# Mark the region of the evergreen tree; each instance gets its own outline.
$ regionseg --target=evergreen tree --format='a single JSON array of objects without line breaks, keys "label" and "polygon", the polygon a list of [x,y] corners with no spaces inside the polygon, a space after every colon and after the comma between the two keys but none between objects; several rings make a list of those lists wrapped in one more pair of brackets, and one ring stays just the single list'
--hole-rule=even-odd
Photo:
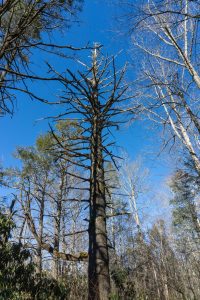
[{"label": "evergreen tree", "polygon": [[13,243],[9,241],[12,231],[15,226],[11,216],[6,215],[5,210],[0,213],[0,299],[23,299],[26,295],[26,299],[30,299],[30,293],[33,283],[33,278],[34,266],[31,260],[30,252],[22,247],[20,243],[13,242]]},{"label": "evergreen tree", "polygon": [[189,235],[193,239],[197,241],[200,237],[200,227],[199,216],[196,203],[196,200],[199,195],[199,186],[197,178],[196,178],[190,174],[183,171],[179,169],[174,175],[171,180],[170,186],[172,190],[174,195],[170,202],[173,207],[172,213],[173,219],[173,224],[177,232],[179,232],[181,238],[183,233],[189,237]]}]

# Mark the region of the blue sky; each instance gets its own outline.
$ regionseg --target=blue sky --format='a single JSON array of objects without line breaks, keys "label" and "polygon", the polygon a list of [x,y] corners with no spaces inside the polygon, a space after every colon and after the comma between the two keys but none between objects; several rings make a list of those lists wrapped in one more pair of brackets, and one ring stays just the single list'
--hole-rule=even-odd
[{"label": "blue sky", "polygon": [[[69,44],[77,46],[77,47],[86,45],[88,43],[98,42],[104,45],[104,53],[115,54],[126,47],[126,41],[119,40],[114,32],[115,28],[114,27],[115,22],[112,17],[116,14],[116,6],[108,3],[112,1],[92,1],[86,0],[83,10],[80,14],[80,23],[72,25],[69,31],[62,34],[57,33],[53,40],[55,40],[60,44]],[[38,135],[48,130],[48,122],[38,120],[44,117],[54,115],[57,108],[53,107],[31,100],[25,95],[19,94],[15,107],[15,112],[12,118],[8,116],[0,118],[1,134],[2,141],[1,145],[0,158],[3,163],[7,165],[15,163],[12,157],[12,154],[16,146],[29,145],[33,144]],[[35,51],[31,60],[34,64],[33,68],[36,73],[42,73],[41,57],[46,61],[50,62],[54,66],[56,70],[63,70],[63,66],[66,68],[73,68],[73,63],[69,60],[56,58],[46,54]],[[59,93],[55,90],[59,87],[51,83],[44,83],[38,82],[33,84],[32,89],[40,95],[42,94],[45,98],[54,100],[56,99],[55,95]],[[126,60],[126,53],[124,50],[119,57],[119,63],[122,65]]]},{"label": "blue sky", "polygon": [[[115,54],[122,50],[118,58],[119,65],[123,65],[125,61],[129,59],[130,55],[130,45],[128,37],[117,34],[118,27],[118,23],[115,17],[119,14],[120,9],[117,5],[113,5],[114,1],[85,0],[85,4],[83,10],[80,14],[80,20],[79,24],[74,24],[69,31],[58,34],[53,38],[61,44],[70,44],[76,46],[82,46],[88,43],[99,42],[104,46],[104,53]],[[54,115],[58,112],[58,108],[30,100],[26,95],[18,95],[17,103],[13,117],[8,116],[0,118],[1,140],[0,161],[5,166],[12,166],[18,163],[12,155],[17,146],[28,146],[33,145],[37,136],[48,130],[48,121],[38,121],[39,119]],[[119,131],[114,134],[118,145],[126,150],[133,160],[139,155],[146,157],[144,160],[145,165],[150,168],[151,176],[151,183],[155,193],[160,183],[163,183],[168,174],[170,166],[161,159],[155,160],[156,155],[159,151],[159,140],[155,132],[148,130],[146,125],[141,122],[135,122],[130,127],[125,126]],[[61,60],[35,51],[32,59],[34,66],[35,72],[42,72],[41,57],[49,62],[58,70],[69,67],[73,69],[74,63],[65,59]],[[57,93],[55,84],[46,84],[37,82],[33,85],[33,89],[47,98],[54,100]],[[130,69],[128,74],[129,80],[133,80],[135,77],[134,69]]]}]

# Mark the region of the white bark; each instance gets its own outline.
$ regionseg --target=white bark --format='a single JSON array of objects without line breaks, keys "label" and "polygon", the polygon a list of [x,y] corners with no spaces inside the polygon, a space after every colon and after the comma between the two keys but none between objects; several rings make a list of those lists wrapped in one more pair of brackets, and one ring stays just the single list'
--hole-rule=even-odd
[{"label": "white bark", "polygon": [[121,168],[120,173],[121,183],[121,187],[123,191],[127,197],[128,202],[134,222],[137,226],[138,229],[141,229],[141,222],[139,214],[139,206],[138,202],[139,198],[139,194],[144,192],[146,189],[146,181],[148,173],[148,169],[143,169],[141,165],[141,162],[138,158],[138,161],[134,162],[132,162],[126,157]]},{"label": "white bark", "polygon": [[[177,137],[189,154],[193,162],[198,173],[200,174],[200,155],[197,142],[200,130],[199,118],[198,114],[199,112],[197,99],[200,87],[200,74],[199,67],[196,63],[199,59],[198,43],[196,43],[195,36],[198,36],[196,20],[189,17],[194,9],[194,4],[187,0],[175,3],[166,0],[166,7],[164,7],[165,1],[163,1],[162,9],[153,1],[148,1],[148,5],[143,7],[144,11],[144,15],[140,24],[138,37],[136,33],[133,42],[136,46],[146,54],[147,58],[144,65],[144,73],[147,79],[149,79],[153,88],[152,101],[148,103],[145,98],[144,111],[150,119],[166,126],[170,126],[175,137]],[[191,78],[192,76],[192,86],[191,91],[192,95],[190,95]],[[159,103],[163,109],[162,113],[159,107]],[[172,12],[177,9],[178,15]],[[148,97],[149,95],[149,84],[148,86]]]}]

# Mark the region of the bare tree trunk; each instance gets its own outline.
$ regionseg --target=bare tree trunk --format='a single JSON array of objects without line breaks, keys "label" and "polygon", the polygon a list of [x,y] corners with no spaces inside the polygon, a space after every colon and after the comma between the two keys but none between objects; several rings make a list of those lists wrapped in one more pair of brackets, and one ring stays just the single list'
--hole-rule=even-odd
[{"label": "bare tree trunk", "polygon": [[[109,299],[110,289],[109,262],[106,223],[106,208],[105,185],[102,151],[102,130],[100,114],[100,104],[98,98],[98,90],[96,80],[94,77],[93,92],[93,101],[95,109],[95,114],[93,118],[91,144],[91,165],[90,188],[90,212],[89,235],[89,263],[88,272],[89,277],[88,279],[89,289],[88,300],[105,300]],[[96,51],[94,51],[93,62],[95,65],[96,61]]]},{"label": "bare tree trunk", "polygon": [[[58,199],[57,208],[57,215],[55,220],[54,243],[54,249],[57,251],[59,251],[60,241],[60,233],[61,215],[61,203],[60,199]],[[57,280],[58,279],[59,273],[59,259],[58,257],[54,257],[54,271],[53,269],[54,276]]]},{"label": "bare tree trunk", "polygon": [[104,300],[108,299],[110,291],[109,263],[108,250],[107,240],[106,223],[106,206],[105,193],[104,174],[102,168],[102,156],[98,140],[101,140],[95,135],[94,139],[98,141],[93,148],[92,153],[91,187],[90,204],[91,202],[90,211],[89,238],[89,299],[92,300],[96,299],[97,300],[101,299]]},{"label": "bare tree trunk", "polygon": [[[88,271],[88,288],[89,292],[88,296],[89,300],[108,300],[110,292],[109,260],[106,224],[106,190],[104,174],[104,156],[107,156],[113,160],[115,156],[109,149],[113,143],[109,143],[105,137],[109,134],[109,128],[118,126],[119,122],[114,120],[113,117],[125,112],[118,104],[130,98],[125,95],[128,88],[127,84],[122,83],[126,68],[124,67],[120,72],[116,72],[114,57],[111,59],[104,59],[98,60],[97,53],[100,49],[100,45],[96,45],[93,54],[92,66],[86,66],[86,73],[78,72],[78,77],[69,70],[67,70],[67,75],[71,78],[67,85],[66,95],[70,95],[63,103],[69,104],[70,109],[68,113],[72,115],[76,114],[80,116],[80,124],[78,124],[81,133],[73,138],[73,143],[75,147],[69,152],[65,158],[69,163],[90,171],[90,178],[74,174],[70,174],[79,179],[84,183],[89,183],[90,187],[74,187],[78,189],[89,191],[89,251],[88,256],[89,260]],[[59,81],[66,89],[66,83],[64,77],[59,75]],[[86,253],[78,255],[77,259],[82,258],[86,261],[87,257]],[[77,163],[73,158],[75,157],[79,158]],[[59,142],[56,137],[57,143],[62,144],[63,141]],[[63,147],[64,151],[69,150]],[[70,254],[70,258],[74,257]]]},{"label": "bare tree trunk", "polygon": [[45,198],[46,182],[46,178],[45,180],[44,187],[42,193],[42,195],[40,203],[39,223],[38,234],[38,239],[39,239],[37,247],[37,252],[36,261],[37,267],[37,271],[41,276],[42,270],[42,248],[41,246],[43,241],[43,237],[44,221],[44,212],[45,206],[44,208],[45,202]]},{"label": "bare tree trunk", "polygon": [[[60,245],[61,227],[62,213],[63,209],[62,204],[63,197],[66,192],[66,181],[65,176],[66,178],[66,173],[65,166],[61,166],[60,174],[61,178],[60,176],[59,192],[58,197],[56,200],[56,212],[54,228],[54,249],[57,251],[61,250],[60,249]],[[55,257],[54,258],[54,276],[57,280],[59,276],[59,258]]]},{"label": "bare tree trunk", "polygon": [[[171,105],[169,109],[168,108],[167,107],[163,102],[162,104],[166,113],[172,128],[173,129],[175,134],[181,141],[185,146],[189,153],[194,163],[194,165],[199,175],[200,173],[200,161],[198,156],[193,146],[190,138],[184,125],[182,121],[181,114],[177,111],[176,107],[176,103],[172,95],[168,89],[167,91],[167,93],[168,91],[171,102]],[[171,117],[169,111],[170,108],[170,111],[172,111],[175,113],[177,121],[177,126],[174,121]],[[165,96],[161,88],[160,87],[160,91],[163,99],[165,98]]]},{"label": "bare tree trunk", "polygon": [[[115,230],[115,224],[113,218],[111,218],[111,229],[112,241],[112,245],[114,249],[115,254],[116,252],[116,245]],[[111,215],[115,214],[114,213],[113,202],[111,201],[112,202],[111,207]]]},{"label": "bare tree trunk", "polygon": [[158,299],[161,299],[161,295],[160,291],[158,278],[157,273],[154,262],[152,259],[152,269],[154,277],[155,284],[157,292]]}]

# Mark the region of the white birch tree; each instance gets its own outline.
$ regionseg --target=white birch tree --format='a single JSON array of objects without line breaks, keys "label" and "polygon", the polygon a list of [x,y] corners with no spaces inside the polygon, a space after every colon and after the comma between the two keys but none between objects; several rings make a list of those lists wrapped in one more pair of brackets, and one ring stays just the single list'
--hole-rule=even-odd
[{"label": "white birch tree", "polygon": [[199,35],[199,28],[198,24],[199,20],[199,2],[186,0],[182,1],[177,1],[167,0],[159,1],[147,0],[144,5],[140,5],[139,10],[139,14],[135,17],[133,10],[130,19],[135,26],[131,28],[132,30],[132,43],[139,51],[142,56],[142,85],[146,87],[145,92],[140,103],[140,112],[144,113],[152,120],[158,124],[162,125],[171,132],[171,141],[173,142],[177,140],[193,161],[198,174],[200,174],[200,158],[199,135],[200,131],[199,110],[200,71],[198,62],[199,60],[199,45],[198,41]]}]

